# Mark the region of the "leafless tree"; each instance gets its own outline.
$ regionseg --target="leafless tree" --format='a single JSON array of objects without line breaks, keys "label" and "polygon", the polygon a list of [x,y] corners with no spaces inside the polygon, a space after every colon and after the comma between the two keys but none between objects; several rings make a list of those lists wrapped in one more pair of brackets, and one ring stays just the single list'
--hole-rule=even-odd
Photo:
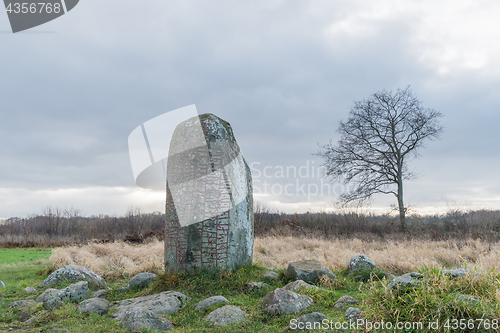
[{"label": "leafless tree", "polygon": [[414,95],[409,86],[403,90],[399,89],[394,93],[385,91],[377,92],[365,100],[355,102],[351,110],[347,121],[341,122],[337,131],[340,135],[340,139],[336,145],[331,143],[321,146],[322,150],[316,154],[323,157],[327,176],[336,181],[346,184],[350,183],[354,186],[352,190],[340,196],[339,203],[346,204],[354,201],[363,202],[376,193],[393,194],[397,198],[402,232],[408,233],[405,215],[406,209],[403,199],[403,181],[414,179],[415,175],[409,171],[407,163],[410,158],[418,156],[418,150],[422,147],[424,140],[438,138],[443,128],[437,119],[443,115],[432,109],[424,108],[421,101]]}]

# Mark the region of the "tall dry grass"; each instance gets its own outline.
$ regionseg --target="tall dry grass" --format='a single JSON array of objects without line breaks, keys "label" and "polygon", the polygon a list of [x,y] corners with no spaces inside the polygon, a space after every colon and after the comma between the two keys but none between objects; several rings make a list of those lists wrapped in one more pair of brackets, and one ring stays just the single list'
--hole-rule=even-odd
[{"label": "tall dry grass", "polygon": [[52,268],[55,269],[68,265],[73,264],[85,266],[105,278],[124,277],[129,277],[141,272],[151,272],[157,274],[162,274],[164,270],[164,259],[163,255],[164,243],[156,240],[152,242],[138,246],[131,245],[122,241],[112,242],[114,243],[98,244],[92,243],[82,246],[77,246],[63,247],[55,249],[49,260]]},{"label": "tall dry grass", "polygon": [[[345,268],[352,257],[359,254],[364,254],[371,258],[377,265],[391,273],[398,274],[416,270],[424,265],[442,267],[476,267],[487,270],[500,269],[500,243],[492,244],[480,240],[454,241],[423,241],[419,240],[407,241],[370,242],[357,239],[328,240],[294,237],[256,237],[254,244],[254,262],[258,262],[267,267],[286,268],[289,262],[306,259],[317,259],[334,270],[340,270]],[[107,244],[92,244],[59,248],[55,249],[50,259],[51,264],[54,269],[70,264],[76,264],[86,266],[104,277],[132,276],[140,272],[148,271],[159,274],[163,273],[163,242],[156,241],[138,246],[125,243],[121,241]]]}]

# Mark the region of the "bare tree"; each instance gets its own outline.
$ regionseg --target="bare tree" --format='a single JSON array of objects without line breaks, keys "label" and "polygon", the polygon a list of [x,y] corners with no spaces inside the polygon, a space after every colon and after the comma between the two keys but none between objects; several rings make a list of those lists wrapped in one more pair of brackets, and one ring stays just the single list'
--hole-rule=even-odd
[{"label": "bare tree", "polygon": [[421,102],[412,92],[409,86],[405,90],[398,89],[395,93],[384,91],[375,93],[366,100],[356,102],[350,111],[348,120],[340,123],[338,130],[340,138],[336,146],[331,143],[321,146],[323,150],[316,154],[323,157],[326,170],[326,176],[345,184],[350,183],[354,185],[352,190],[341,195],[339,200],[343,205],[353,201],[362,202],[370,198],[374,194],[380,193],[387,194],[394,194],[397,198],[402,232],[408,232],[405,216],[406,210],[403,199],[403,181],[416,178],[414,174],[408,170],[407,162],[412,157],[417,157],[419,148],[423,146],[424,140],[438,138],[443,129],[437,119],[443,115],[432,109],[424,108]]}]

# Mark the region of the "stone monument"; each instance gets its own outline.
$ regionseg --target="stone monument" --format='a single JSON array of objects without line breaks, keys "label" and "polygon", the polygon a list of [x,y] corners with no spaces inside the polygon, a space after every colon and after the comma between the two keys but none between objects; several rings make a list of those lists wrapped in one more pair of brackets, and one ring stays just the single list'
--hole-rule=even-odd
[{"label": "stone monument", "polygon": [[167,166],[165,246],[165,272],[178,272],[204,269],[211,270],[233,269],[252,262],[253,252],[253,208],[252,181],[250,169],[242,156],[229,123],[212,114],[204,114],[182,122],[176,127],[171,139]]}]

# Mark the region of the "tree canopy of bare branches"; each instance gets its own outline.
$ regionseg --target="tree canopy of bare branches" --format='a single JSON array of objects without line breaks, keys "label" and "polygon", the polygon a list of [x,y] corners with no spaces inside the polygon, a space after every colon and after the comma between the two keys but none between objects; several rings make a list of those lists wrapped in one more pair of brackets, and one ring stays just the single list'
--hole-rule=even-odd
[{"label": "tree canopy of bare branches", "polygon": [[409,86],[404,89],[398,89],[395,93],[384,91],[378,92],[372,95],[367,99],[355,102],[349,114],[347,121],[341,121],[337,130],[340,135],[340,139],[337,144],[330,143],[322,146],[322,150],[317,155],[323,157],[326,176],[337,182],[353,185],[352,190],[341,195],[339,200],[343,205],[354,201],[363,202],[378,193],[395,195],[397,199],[402,232],[408,232],[405,216],[406,212],[403,197],[403,181],[414,179],[415,175],[409,171],[407,163],[411,158],[419,157],[418,150],[423,147],[424,140],[438,138],[444,127],[438,122],[442,114],[435,110],[423,107],[421,102],[412,92]]}]

